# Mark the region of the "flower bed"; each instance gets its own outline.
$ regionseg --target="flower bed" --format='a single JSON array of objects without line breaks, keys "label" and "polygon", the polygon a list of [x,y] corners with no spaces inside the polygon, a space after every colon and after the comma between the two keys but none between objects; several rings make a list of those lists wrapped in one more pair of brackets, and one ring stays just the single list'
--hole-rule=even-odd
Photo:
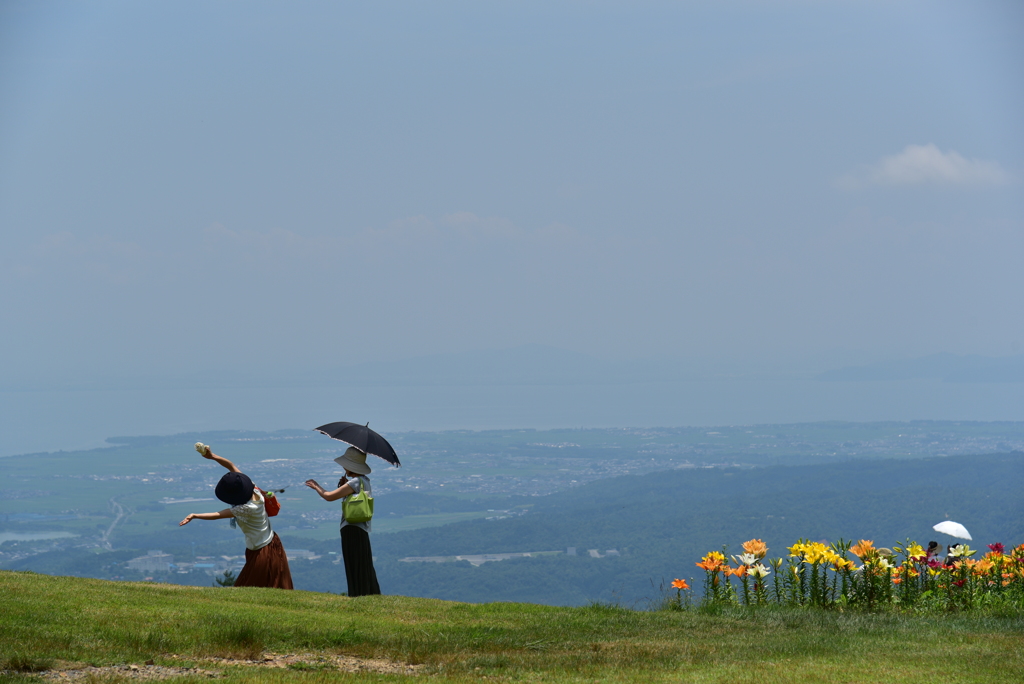
[{"label": "flower bed", "polygon": [[[765,560],[769,549],[760,539],[743,542],[744,553],[732,556],[732,566],[723,552],[711,551],[695,564],[705,571],[702,603],[706,605],[727,603],[749,605],[811,605],[825,607],[859,606],[869,609],[886,606],[962,609],[1000,605],[1024,609],[1024,543],[1007,552],[1002,544],[990,544],[988,553],[975,560],[977,551],[962,543],[944,550],[933,542],[927,550],[912,540],[886,548],[876,548],[870,539],[855,543],[841,540],[832,544],[800,540],[788,549],[788,557]],[[668,604],[680,608],[691,598],[682,594],[690,589],[686,580],[676,580],[672,584],[677,594]]]}]

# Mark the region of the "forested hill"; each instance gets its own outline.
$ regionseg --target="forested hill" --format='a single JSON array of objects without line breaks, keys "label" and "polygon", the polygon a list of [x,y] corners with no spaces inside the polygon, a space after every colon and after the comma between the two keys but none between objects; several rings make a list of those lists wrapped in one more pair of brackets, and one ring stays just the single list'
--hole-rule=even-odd
[{"label": "forested hill", "polygon": [[443,534],[424,534],[414,531],[377,537],[380,552],[408,555],[488,553],[580,547],[651,552],[667,542],[677,547],[702,544],[694,553],[726,544],[735,545],[755,536],[778,548],[800,537],[816,539],[871,538],[886,543],[909,536],[918,539],[934,535],[931,526],[947,517],[964,523],[978,541],[1024,539],[1024,453],[910,460],[852,461],[838,464],[747,469],[686,469],[603,480],[551,496],[535,498],[527,516],[501,521],[473,521],[446,526]]},{"label": "forested hill", "polygon": [[[963,523],[975,537],[971,545],[984,551],[986,543],[1024,543],[1024,452],[895,460],[863,459],[822,465],[708,468],[686,468],[596,481],[547,496],[489,496],[481,501],[429,492],[379,494],[375,512],[378,521],[401,511],[508,509],[510,518],[496,511],[491,518],[387,534],[375,530],[372,539],[378,574],[384,593],[477,602],[506,601],[575,605],[596,601],[616,601],[641,608],[661,596],[657,586],[678,576],[699,581],[703,573],[694,565],[704,553],[727,546],[730,554],[739,553],[741,542],[758,537],[770,546],[769,557],[780,557],[800,537],[814,540],[869,539],[886,546],[908,539],[951,541],[932,531],[933,524],[948,518]],[[39,554],[10,564],[9,568],[49,573],[107,577],[127,574],[126,562],[151,550],[154,537],[138,533],[109,552],[72,548]],[[288,550],[310,549],[321,558],[292,561],[296,588],[339,593],[346,589],[336,532],[326,541],[316,541],[277,519],[275,526]],[[241,544],[236,530],[210,524],[209,538],[192,551],[169,532],[160,536],[160,546],[175,557],[236,555]],[[468,561],[408,562],[402,558],[549,551],[555,555],[487,562],[474,568]],[[155,577],[159,581],[211,584],[212,577],[173,573]],[[174,530],[178,519],[166,516]],[[577,550],[575,557],[565,552],[570,546]]]},{"label": "forested hill", "polygon": [[[949,542],[930,528],[947,517],[965,524],[974,537],[975,549],[996,541],[1015,544],[1024,541],[1024,452],[1005,454],[912,460],[856,461],[826,465],[745,469],[686,469],[600,481],[552,496],[533,498],[528,514],[507,520],[463,522],[436,529],[374,536],[374,544],[383,581],[390,591],[467,600],[531,600],[554,603],[576,603],[591,600],[620,600],[629,603],[652,597],[652,586],[665,578],[698,576],[694,563],[706,552],[727,546],[735,554],[746,539],[761,538],[770,546],[769,557],[785,555],[785,548],[797,540],[871,539],[884,546],[909,538],[925,543],[931,539]],[[469,568],[467,563],[434,564],[397,562],[400,557],[560,550],[575,546],[583,556],[500,561]],[[622,556],[596,559],[586,556],[586,549],[617,549]]]}]

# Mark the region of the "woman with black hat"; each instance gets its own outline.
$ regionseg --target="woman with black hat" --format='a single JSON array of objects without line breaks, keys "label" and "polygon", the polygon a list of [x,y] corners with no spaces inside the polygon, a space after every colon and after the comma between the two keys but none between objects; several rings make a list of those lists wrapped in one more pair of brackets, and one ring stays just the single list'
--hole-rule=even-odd
[{"label": "woman with black hat", "polygon": [[[350,522],[345,519],[345,511],[343,506],[340,531],[342,552],[348,588],[348,597],[381,594],[373,563],[369,534],[371,527],[371,521],[359,522]],[[369,479],[371,469],[366,462],[366,453],[354,447],[349,447],[344,454],[333,460],[345,469],[345,476],[339,480],[338,488],[332,491],[326,491],[313,478],[304,482],[326,501],[336,501],[357,494],[365,489],[367,495],[372,494]]]},{"label": "woman with black hat", "polygon": [[287,557],[280,539],[272,529],[265,508],[263,495],[253,482],[230,461],[213,453],[207,445],[196,443],[195,448],[205,458],[215,461],[229,470],[218,483],[215,490],[216,497],[231,507],[214,513],[189,514],[179,525],[185,525],[194,519],[209,520],[233,518],[245,535],[246,553],[245,565],[234,582],[235,587],[244,586],[293,589]]}]

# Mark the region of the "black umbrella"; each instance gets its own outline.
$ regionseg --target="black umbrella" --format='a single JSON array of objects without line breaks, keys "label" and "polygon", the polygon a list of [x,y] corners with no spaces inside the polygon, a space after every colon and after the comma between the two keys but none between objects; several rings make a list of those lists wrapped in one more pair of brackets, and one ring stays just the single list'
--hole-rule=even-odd
[{"label": "black umbrella", "polygon": [[401,465],[394,449],[384,438],[374,431],[368,428],[368,424],[362,425],[349,422],[333,422],[314,429],[332,438],[349,444],[368,454],[375,455],[396,466]]}]

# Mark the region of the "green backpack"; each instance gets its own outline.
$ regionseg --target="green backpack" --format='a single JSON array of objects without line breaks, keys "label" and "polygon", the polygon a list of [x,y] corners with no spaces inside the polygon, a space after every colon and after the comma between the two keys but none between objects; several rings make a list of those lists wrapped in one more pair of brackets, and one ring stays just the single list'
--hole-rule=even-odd
[{"label": "green backpack", "polygon": [[359,478],[360,485],[360,492],[349,496],[343,501],[343,516],[345,521],[349,523],[360,523],[370,521],[373,515],[374,501],[373,497],[367,493],[365,484],[361,478]]}]

